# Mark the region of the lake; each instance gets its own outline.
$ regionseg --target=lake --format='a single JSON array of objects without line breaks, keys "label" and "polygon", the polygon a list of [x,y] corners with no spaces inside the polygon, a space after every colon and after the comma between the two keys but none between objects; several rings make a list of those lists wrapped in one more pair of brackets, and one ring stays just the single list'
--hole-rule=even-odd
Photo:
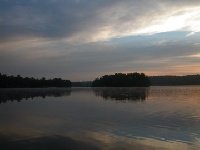
[{"label": "lake", "polygon": [[0,89],[0,150],[9,149],[43,150],[46,149],[51,150],[55,149],[88,150],[123,150],[127,149],[146,150],[195,150],[200,149],[200,86],[171,86],[167,87],[131,88],[58,88],[36,89]]}]

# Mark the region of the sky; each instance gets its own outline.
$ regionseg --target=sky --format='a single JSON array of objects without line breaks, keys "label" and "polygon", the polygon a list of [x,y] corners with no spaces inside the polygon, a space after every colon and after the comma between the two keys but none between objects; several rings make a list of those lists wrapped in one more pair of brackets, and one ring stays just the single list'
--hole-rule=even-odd
[{"label": "sky", "polygon": [[11,75],[18,75],[39,78],[43,77],[50,78],[58,78],[68,79],[72,81],[89,81],[106,74],[138,72],[142,72],[149,76],[158,75],[177,75],[200,74],[200,0],[99,0],[4,0],[0,0],[0,73]]}]

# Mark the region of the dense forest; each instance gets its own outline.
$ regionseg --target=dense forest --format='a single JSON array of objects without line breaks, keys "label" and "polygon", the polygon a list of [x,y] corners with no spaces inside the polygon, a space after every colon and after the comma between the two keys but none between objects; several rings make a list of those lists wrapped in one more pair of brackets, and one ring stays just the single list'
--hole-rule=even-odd
[{"label": "dense forest", "polygon": [[151,84],[151,86],[163,86],[178,85],[200,85],[200,75],[187,75],[185,76],[151,76],[149,77]]},{"label": "dense forest", "polygon": [[92,87],[146,87],[150,86],[150,81],[148,77],[143,73],[139,73],[135,72],[136,73],[130,73],[126,74],[120,73],[116,73],[113,75],[105,75],[100,78],[95,79],[92,83]]},{"label": "dense forest", "polygon": [[69,80],[63,80],[60,78],[48,79],[47,81],[44,77],[41,79],[36,79],[32,77],[31,78],[27,77],[24,78],[19,75],[15,76],[8,76],[5,74],[1,74],[0,72],[0,88],[31,88],[48,87],[71,87],[71,81]]}]

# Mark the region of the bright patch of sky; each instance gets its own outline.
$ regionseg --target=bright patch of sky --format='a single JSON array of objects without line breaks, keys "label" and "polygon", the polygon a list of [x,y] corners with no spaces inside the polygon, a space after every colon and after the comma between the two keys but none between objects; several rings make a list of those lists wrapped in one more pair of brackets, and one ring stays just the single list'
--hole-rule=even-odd
[{"label": "bright patch of sky", "polygon": [[161,18],[159,21],[158,20],[156,25],[150,25],[149,27],[143,28],[143,29],[136,32],[136,33],[141,34],[150,34],[162,32],[179,31],[191,31],[191,35],[196,33],[194,32],[200,32],[200,7],[196,7],[198,8],[192,8],[177,14],[176,16],[176,14],[172,16],[167,16],[169,17]]}]

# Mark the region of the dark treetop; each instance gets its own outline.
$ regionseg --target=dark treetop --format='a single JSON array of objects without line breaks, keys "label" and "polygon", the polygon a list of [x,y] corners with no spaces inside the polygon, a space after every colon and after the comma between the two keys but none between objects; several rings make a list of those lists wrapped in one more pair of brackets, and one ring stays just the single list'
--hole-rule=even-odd
[{"label": "dark treetop", "polygon": [[8,76],[4,74],[2,75],[0,72],[0,88],[30,88],[47,87],[71,87],[71,81],[69,80],[63,80],[60,78],[48,79],[47,81],[44,77],[41,79],[29,78],[27,77],[23,78],[19,75],[15,77],[13,76]]},{"label": "dark treetop", "polygon": [[148,77],[143,73],[139,73],[135,72],[136,73],[130,73],[126,74],[120,73],[115,73],[115,75],[105,75],[100,78],[95,79],[92,83],[92,87],[146,87],[150,86],[150,81]]}]

